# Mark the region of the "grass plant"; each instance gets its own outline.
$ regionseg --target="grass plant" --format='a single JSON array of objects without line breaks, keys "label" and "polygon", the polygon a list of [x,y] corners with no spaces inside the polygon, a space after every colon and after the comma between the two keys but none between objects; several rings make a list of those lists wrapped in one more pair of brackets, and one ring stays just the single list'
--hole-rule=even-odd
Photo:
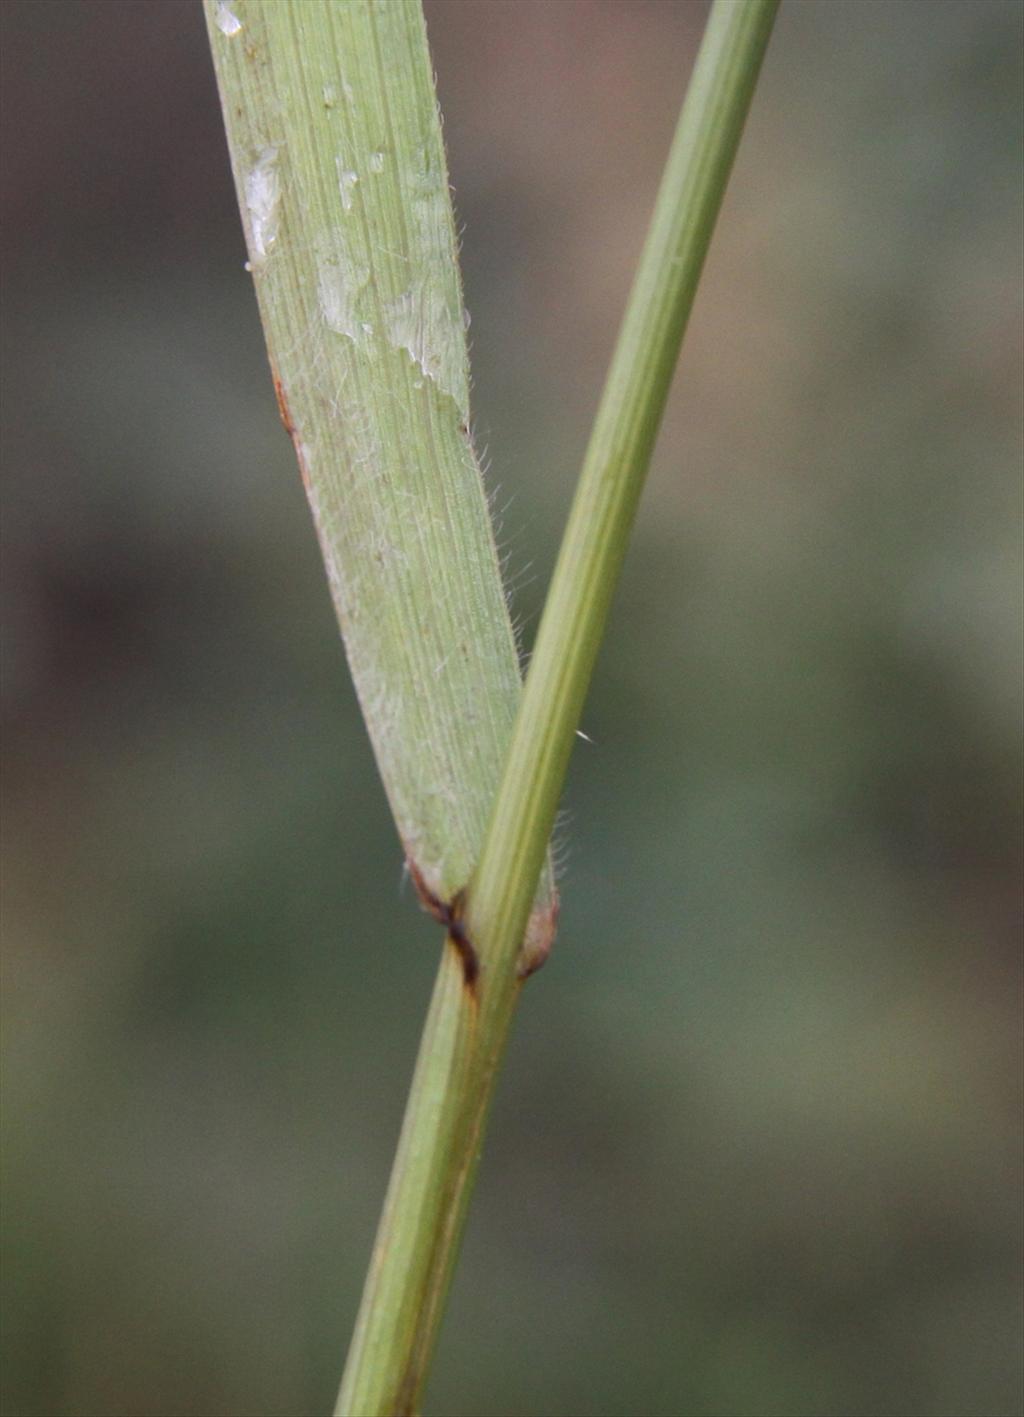
[{"label": "grass plant", "polygon": [[498,1072],[522,984],[550,948],[557,910],[548,857],[550,835],[572,745],[697,285],[779,0],[714,0],[630,296],[522,691],[484,492],[469,435],[468,366],[448,181],[420,0],[206,0],[206,11],[243,223],[283,421],[296,447],[353,675],[386,791],[421,900],[446,930],[444,947],[336,1412],[339,1417],[379,1417],[416,1412],[438,1334]]}]

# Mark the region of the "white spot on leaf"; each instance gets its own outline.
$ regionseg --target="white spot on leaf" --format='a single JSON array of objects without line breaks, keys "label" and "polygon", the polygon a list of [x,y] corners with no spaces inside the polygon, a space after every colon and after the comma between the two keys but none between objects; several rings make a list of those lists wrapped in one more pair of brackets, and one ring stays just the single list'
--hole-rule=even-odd
[{"label": "white spot on leaf", "polygon": [[335,159],[339,188],[343,207],[346,211],[351,209],[353,199],[352,190],[359,180],[357,173],[346,169],[341,156]]},{"label": "white spot on leaf", "polygon": [[324,261],[318,265],[318,291],[320,308],[327,326],[335,332],[346,336],[360,344],[372,330],[360,319],[358,309],[359,298],[369,279],[369,269],[336,258],[332,261]]},{"label": "white spot on leaf", "polygon": [[388,341],[393,347],[405,350],[423,374],[462,405],[461,395],[464,388],[463,350],[442,293],[426,283],[411,288],[385,305],[385,325]]},{"label": "white spot on leaf", "polygon": [[215,14],[215,24],[226,37],[235,37],[242,29],[242,23],[232,11],[226,0],[219,0]]},{"label": "white spot on leaf", "polygon": [[245,202],[249,217],[252,249],[256,264],[262,262],[276,239],[277,231],[277,210],[280,194],[280,187],[277,169],[277,148],[268,147],[262,151],[258,160],[246,177],[244,182]]}]

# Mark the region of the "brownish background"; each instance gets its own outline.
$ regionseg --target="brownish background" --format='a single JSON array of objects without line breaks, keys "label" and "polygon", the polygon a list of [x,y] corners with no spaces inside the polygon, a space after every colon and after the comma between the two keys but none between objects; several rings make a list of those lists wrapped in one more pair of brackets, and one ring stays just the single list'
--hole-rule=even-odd
[{"label": "brownish background", "polygon": [[[994,0],[786,0],[712,254],[585,724],[566,799],[563,932],[552,963],[530,987],[511,1053],[426,1411],[442,1416],[1007,1417],[1019,1412],[1020,104],[1021,5]],[[5,1411],[12,1417],[313,1417],[332,1405],[437,954],[437,933],[400,889],[400,858],[348,682],[308,516],[265,366],[199,9],[191,3],[6,0],[4,25],[5,730]],[[464,243],[478,435],[488,449],[528,643],[705,8],[666,0],[434,0],[427,8]]]}]

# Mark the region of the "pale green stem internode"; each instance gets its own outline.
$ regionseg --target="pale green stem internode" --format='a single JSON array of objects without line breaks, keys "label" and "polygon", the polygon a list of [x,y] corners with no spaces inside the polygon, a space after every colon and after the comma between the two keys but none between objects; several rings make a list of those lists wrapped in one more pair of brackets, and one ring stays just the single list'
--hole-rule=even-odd
[{"label": "pale green stem internode", "polygon": [[521,982],[517,962],[556,812],[569,755],[697,284],[778,5],[778,0],[715,0],[687,94],[603,395],[548,597],[479,863],[471,880],[455,935],[475,953],[480,972],[470,979],[464,948],[447,947],[431,1004],[377,1240],[336,1411],[337,1417],[390,1417],[415,1411],[440,1323],[493,1089]]}]

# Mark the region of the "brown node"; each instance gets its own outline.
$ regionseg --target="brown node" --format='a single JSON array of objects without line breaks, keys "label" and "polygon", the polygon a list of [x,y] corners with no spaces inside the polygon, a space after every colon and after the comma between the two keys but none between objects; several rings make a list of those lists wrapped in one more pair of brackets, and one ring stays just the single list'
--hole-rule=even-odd
[{"label": "brown node", "polygon": [[462,969],[464,983],[471,995],[475,995],[475,988],[480,972],[479,958],[462,922],[462,913],[465,893],[462,889],[446,902],[431,889],[413,859],[407,858],[408,869],[422,908],[446,929],[448,940],[458,953]]}]

